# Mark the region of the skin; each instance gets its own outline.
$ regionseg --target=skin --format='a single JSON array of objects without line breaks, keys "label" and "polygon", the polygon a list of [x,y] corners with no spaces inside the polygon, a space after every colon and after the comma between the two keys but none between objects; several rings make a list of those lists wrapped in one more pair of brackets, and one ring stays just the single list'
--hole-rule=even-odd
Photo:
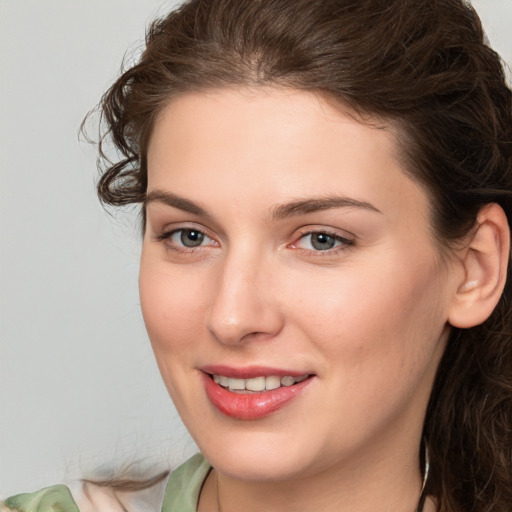
[{"label": "skin", "polygon": [[[217,487],[223,512],[237,510],[243,502],[245,511],[377,510],[413,512],[421,487],[419,456],[423,420],[434,377],[449,334],[448,319],[459,274],[438,253],[429,220],[429,198],[423,189],[402,171],[392,130],[365,125],[312,93],[272,88],[218,90],[185,95],[168,103],[156,122],[148,150],[149,196],[157,191],[187,199],[200,208],[194,212],[156,200],[147,202],[147,222],[140,269],[140,295],[145,322],[163,379],[184,423],[213,467],[201,494],[199,510],[217,510]],[[316,375],[302,395],[268,417],[246,422],[224,416],[208,401],[199,369],[208,363],[240,367],[258,365],[289,369]],[[365,203],[358,206],[335,206],[307,211],[282,207],[292,202],[324,199],[336,196]],[[207,234],[199,247],[183,247],[180,236],[183,229],[194,229]],[[333,249],[321,250],[312,244],[311,231],[337,237]]]}]

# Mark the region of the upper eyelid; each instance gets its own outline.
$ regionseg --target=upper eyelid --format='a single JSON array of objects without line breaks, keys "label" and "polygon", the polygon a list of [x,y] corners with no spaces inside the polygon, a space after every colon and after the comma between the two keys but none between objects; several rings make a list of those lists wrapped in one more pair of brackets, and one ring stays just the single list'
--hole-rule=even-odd
[{"label": "upper eyelid", "polygon": [[[318,257],[327,257],[337,255],[339,252],[348,250],[356,245],[356,237],[353,235],[346,232],[341,233],[333,228],[309,227],[298,233],[287,246],[292,249]],[[323,250],[310,249],[297,246],[301,240],[308,236],[314,234],[324,234],[335,239],[340,244],[331,248]]]},{"label": "upper eyelid", "polygon": [[351,241],[355,241],[356,237],[355,235],[347,231],[334,228],[318,226],[306,226],[299,229],[297,235],[293,237],[296,239],[310,234],[323,233],[333,237]]},{"label": "upper eyelid", "polygon": [[193,222],[185,222],[183,223],[177,223],[165,224],[163,228],[153,230],[155,238],[160,238],[167,237],[171,235],[176,232],[184,230],[193,230],[198,231],[202,233],[210,238],[215,239],[210,230],[203,226]]},{"label": "upper eyelid", "polygon": [[310,235],[321,234],[323,234],[340,241],[346,241],[350,242],[353,241],[349,238],[345,236],[335,233],[327,231],[309,231],[311,232],[306,232],[300,235],[298,239],[298,240],[306,237]]},{"label": "upper eyelid", "polygon": [[[310,233],[305,233],[300,236],[293,241],[289,246],[295,246],[299,244],[301,240],[303,240],[311,235],[318,234],[324,234],[333,239],[340,244],[336,247],[330,248],[332,249],[327,249],[322,252],[328,252],[329,250],[333,250],[341,246],[354,245],[354,240],[342,236],[327,232],[308,232]],[[299,248],[298,246],[294,248]],[[307,248],[303,250],[308,250]]]},{"label": "upper eyelid", "polygon": [[[191,227],[180,227],[182,228],[171,229],[162,231],[162,233],[156,235],[155,237],[157,241],[169,241],[175,234],[186,230],[195,231],[199,232],[203,234],[205,238],[211,240],[217,244],[220,244],[215,238],[209,235],[206,231],[199,229]],[[206,245],[197,246],[197,248],[212,244],[204,244]]]},{"label": "upper eyelid", "polygon": [[[194,253],[198,254],[202,252],[211,250],[211,248],[218,248],[220,245],[218,241],[209,235],[204,230],[193,227],[180,226],[173,229],[164,229],[158,234],[153,234],[153,240],[163,246],[166,251],[172,251],[176,253],[186,254],[190,255]],[[187,245],[178,243],[172,239],[178,232],[186,230],[197,231],[203,234],[208,239],[215,243],[207,243],[189,247]]]},{"label": "upper eyelid", "polygon": [[165,204],[155,201],[149,203],[145,213],[146,231],[154,233],[159,233],[168,232],[172,229],[168,226],[176,225],[178,229],[183,226],[184,228],[195,227],[209,236],[214,233],[223,237],[224,233],[220,225],[212,217],[210,221],[210,215],[203,216],[199,213],[193,212],[189,212],[173,207],[166,207]]}]

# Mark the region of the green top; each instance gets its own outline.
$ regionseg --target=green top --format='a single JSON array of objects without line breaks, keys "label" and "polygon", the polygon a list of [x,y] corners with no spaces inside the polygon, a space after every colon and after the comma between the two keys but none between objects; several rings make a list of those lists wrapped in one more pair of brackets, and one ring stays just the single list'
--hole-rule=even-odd
[{"label": "green top", "polygon": [[64,485],[57,485],[46,488],[34,493],[19,494],[8,499],[2,504],[0,504],[0,511],[9,510],[24,512],[80,512],[73,499],[68,487]]},{"label": "green top", "polygon": [[169,479],[165,492],[162,507],[162,512],[196,512],[200,492],[203,484],[207,476],[211,469],[210,465],[200,452],[191,458],[174,471]]},{"label": "green top", "polygon": [[[172,473],[166,487],[161,512],[196,512],[200,491],[211,467],[202,454],[198,453],[183,464]],[[8,511],[25,512],[80,512],[69,490],[65,485],[58,485],[43,489],[34,493],[20,494],[7,499],[4,503],[0,503],[0,512]]]}]

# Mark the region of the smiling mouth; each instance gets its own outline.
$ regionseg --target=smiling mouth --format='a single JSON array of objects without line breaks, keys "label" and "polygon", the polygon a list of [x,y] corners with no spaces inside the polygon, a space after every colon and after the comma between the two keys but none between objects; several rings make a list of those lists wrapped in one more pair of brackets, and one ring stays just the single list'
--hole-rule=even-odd
[{"label": "smiling mouth", "polygon": [[213,406],[223,415],[240,420],[258,420],[271,415],[299,398],[315,379],[316,375],[308,373],[290,372],[283,370],[253,367],[240,369],[220,366],[202,367],[202,374],[206,395]]},{"label": "smiling mouth", "polygon": [[216,374],[209,375],[213,381],[220,386],[232,392],[240,394],[246,394],[261,393],[278,389],[282,387],[290,387],[307,379],[311,375],[307,374],[298,377],[288,376],[279,376],[275,375],[267,376],[259,376],[251,378],[234,378]]}]

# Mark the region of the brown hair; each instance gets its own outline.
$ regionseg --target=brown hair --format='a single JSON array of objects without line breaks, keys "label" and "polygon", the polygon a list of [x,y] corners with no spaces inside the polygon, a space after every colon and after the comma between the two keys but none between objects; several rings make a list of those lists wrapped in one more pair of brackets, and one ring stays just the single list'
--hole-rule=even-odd
[{"label": "brown hair", "polygon": [[[102,201],[113,206],[144,202],[147,185],[146,151],[155,117],[172,98],[183,93],[218,87],[272,85],[319,92],[360,113],[385,119],[398,128],[399,144],[409,174],[427,189],[432,199],[432,223],[442,248],[469,232],[480,209],[488,203],[499,203],[512,223],[512,94],[505,81],[502,65],[497,54],[487,46],[480,21],[473,9],[462,0],[191,0],[164,18],[155,21],[148,31],[145,50],[137,64],[126,70],[104,96],[101,106],[106,127],[99,147],[104,169],[97,190]],[[512,508],[512,283],[509,275],[500,303],[485,324],[464,330],[454,328],[436,378],[425,421],[424,436],[430,452],[431,471],[427,489],[443,512],[510,512]],[[117,161],[107,159],[104,150],[106,141],[112,141],[119,152]]]}]

